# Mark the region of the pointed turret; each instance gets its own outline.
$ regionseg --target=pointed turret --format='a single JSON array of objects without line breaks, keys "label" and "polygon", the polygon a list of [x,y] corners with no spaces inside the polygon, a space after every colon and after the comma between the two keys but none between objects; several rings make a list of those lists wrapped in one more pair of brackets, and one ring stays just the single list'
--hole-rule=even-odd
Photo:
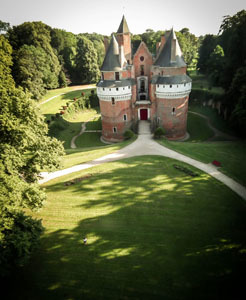
[{"label": "pointed turret", "polygon": [[121,66],[119,54],[119,46],[117,41],[114,35],[112,33],[112,38],[109,46],[104,60],[101,69],[101,71],[117,71],[121,70]]},{"label": "pointed turret", "polygon": [[154,65],[162,67],[186,67],[186,63],[184,61],[180,47],[175,33],[173,29],[170,32],[166,42],[155,62]]},{"label": "pointed turret", "polygon": [[117,33],[128,33],[130,32],[128,26],[124,15],[123,14],[122,20],[118,29]]}]

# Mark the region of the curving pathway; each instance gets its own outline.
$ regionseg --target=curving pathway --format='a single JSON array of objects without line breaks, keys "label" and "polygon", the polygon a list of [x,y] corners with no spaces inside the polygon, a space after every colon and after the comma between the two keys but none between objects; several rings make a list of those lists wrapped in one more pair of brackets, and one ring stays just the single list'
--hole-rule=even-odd
[{"label": "curving pathway", "polygon": [[175,159],[184,162],[193,166],[207,173],[223,183],[235,192],[245,200],[246,200],[246,188],[241,185],[229,177],[221,173],[216,167],[211,164],[206,164],[198,161],[176,152],[161,145],[152,139],[152,136],[150,132],[149,123],[146,121],[140,121],[139,126],[139,134],[137,140],[131,144],[125,147],[114,153],[103,156],[90,162],[75,166],[62,170],[50,173],[41,173],[42,179],[38,182],[41,184],[58,177],[75,172],[86,169],[90,168],[97,165],[122,159],[136,156],[149,155],[158,155],[167,157]]}]

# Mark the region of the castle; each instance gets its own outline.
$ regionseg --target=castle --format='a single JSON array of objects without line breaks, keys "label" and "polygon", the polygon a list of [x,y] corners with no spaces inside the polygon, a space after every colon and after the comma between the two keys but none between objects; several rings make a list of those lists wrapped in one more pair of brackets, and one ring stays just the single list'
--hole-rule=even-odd
[{"label": "castle", "polygon": [[97,85],[97,94],[99,99],[102,121],[102,138],[106,141],[114,142],[123,140],[125,131],[137,125],[138,120],[149,120],[152,128],[163,127],[168,139],[175,140],[183,138],[186,134],[187,115],[189,94],[191,90],[191,79],[186,74],[187,67],[183,59],[181,51],[175,33],[173,29],[161,37],[161,42],[156,44],[156,53],[155,57],[150,53],[145,43],[141,42],[135,54],[132,56],[131,35],[124,15],[115,37],[113,33],[109,46],[106,39],[105,43],[106,53],[101,69],[101,79]]}]

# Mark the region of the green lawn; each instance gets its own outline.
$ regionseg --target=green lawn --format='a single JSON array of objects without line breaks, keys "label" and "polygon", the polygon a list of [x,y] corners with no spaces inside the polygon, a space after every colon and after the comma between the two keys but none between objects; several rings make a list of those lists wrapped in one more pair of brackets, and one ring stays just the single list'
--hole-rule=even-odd
[{"label": "green lawn", "polygon": [[246,186],[246,161],[245,157],[246,149],[246,141],[224,142],[196,143],[186,142],[173,142],[165,140],[161,140],[161,144],[178,152],[202,162],[206,163],[210,163],[214,160],[220,161],[222,164],[220,171],[231,177],[240,183]]},{"label": "green lawn", "polygon": [[229,127],[225,120],[218,114],[217,110],[209,106],[205,106],[205,108],[199,100],[195,103],[194,102],[189,104],[189,110],[195,112],[196,112],[208,117],[210,119],[211,125],[218,129],[219,130],[230,135],[232,135],[235,133]]},{"label": "green lawn", "polygon": [[[148,156],[128,159],[95,167],[89,170],[69,175],[52,181],[45,185],[48,197],[45,207],[35,216],[42,219],[46,230],[42,237],[40,249],[35,253],[28,266],[19,271],[11,283],[6,299],[62,300],[91,299],[136,299],[195,300],[241,299],[239,295],[244,292],[245,252],[246,208],[238,196],[222,184],[209,176],[182,163],[177,162],[198,173],[198,177],[190,177],[172,167],[176,161],[166,158]],[[67,186],[63,184],[76,178],[77,184]],[[88,245],[83,245],[83,236],[88,237]]]},{"label": "green lawn", "polygon": [[81,90],[70,91],[63,95],[61,95],[45,103],[40,105],[39,108],[42,114],[46,116],[47,119],[49,119],[49,116],[56,113],[61,111],[63,105],[65,106],[67,102],[71,103],[73,102],[73,98],[77,98],[80,97],[82,92],[86,93],[85,94],[85,95],[89,95],[92,89],[88,89],[84,90],[81,89]]},{"label": "green lawn", "polygon": [[205,141],[214,136],[214,132],[208,126],[207,120],[197,115],[188,112],[187,123],[187,130],[190,136],[190,138],[186,141],[193,142],[198,142]]},{"label": "green lawn", "polygon": [[103,156],[114,152],[124,147],[133,142],[136,138],[136,136],[132,138],[132,139],[124,141],[120,143],[116,143],[111,145],[106,145],[102,147],[98,147],[71,149],[66,149],[66,156],[63,158],[62,163],[62,169],[68,168],[69,167],[87,162],[98,158]]}]

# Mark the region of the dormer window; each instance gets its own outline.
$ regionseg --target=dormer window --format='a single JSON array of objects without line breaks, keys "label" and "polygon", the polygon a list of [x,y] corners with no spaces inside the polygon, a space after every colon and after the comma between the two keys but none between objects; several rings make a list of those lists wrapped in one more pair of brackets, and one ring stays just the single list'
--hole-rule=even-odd
[{"label": "dormer window", "polygon": [[120,80],[119,76],[119,72],[115,72],[115,80],[118,81]]},{"label": "dormer window", "polygon": [[172,88],[172,85],[170,85],[170,88]]},{"label": "dormer window", "polygon": [[120,89],[117,87],[116,90],[117,91]]}]

